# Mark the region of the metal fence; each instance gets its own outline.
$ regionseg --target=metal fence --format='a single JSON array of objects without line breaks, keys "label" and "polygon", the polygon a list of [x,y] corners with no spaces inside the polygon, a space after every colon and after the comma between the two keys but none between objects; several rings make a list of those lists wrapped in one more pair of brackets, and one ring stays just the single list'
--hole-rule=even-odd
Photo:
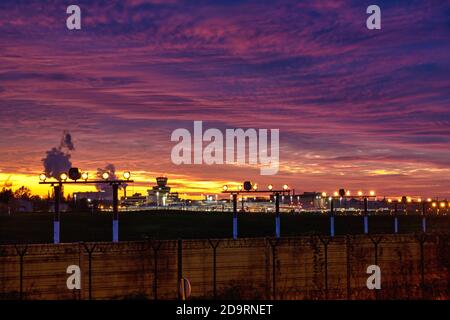
[{"label": "metal fence", "polygon": [[[0,246],[0,299],[179,299],[179,279],[188,278],[192,287],[191,299],[450,299],[449,269],[450,265],[449,234],[419,234],[413,235],[354,235],[330,237],[317,235],[287,238],[250,238],[234,240],[230,239],[148,241],[109,243],[86,243]],[[381,267],[381,290],[370,290],[366,288],[367,266],[376,264]],[[69,265],[78,265],[81,269],[81,290],[69,290],[65,284],[69,275],[65,272]]]}]

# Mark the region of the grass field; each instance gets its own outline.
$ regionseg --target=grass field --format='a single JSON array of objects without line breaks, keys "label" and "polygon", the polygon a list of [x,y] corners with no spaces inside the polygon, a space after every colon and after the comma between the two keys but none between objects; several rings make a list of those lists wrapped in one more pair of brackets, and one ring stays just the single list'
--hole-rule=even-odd
[{"label": "grass field", "polygon": [[[142,240],[148,237],[159,239],[232,238],[232,215],[228,213],[205,213],[166,211],[140,212],[120,213],[120,240]],[[49,213],[23,213],[12,216],[0,216],[0,243],[51,243],[53,239],[53,215]],[[61,215],[61,242],[96,241],[111,241],[112,233],[112,215],[108,213],[66,213]],[[291,236],[317,233],[329,234],[329,218],[323,215],[287,214],[281,214],[281,236]],[[274,214],[251,213],[239,214],[238,223],[239,237],[270,237],[275,235]],[[336,234],[363,234],[363,218],[359,216],[336,216],[335,221]],[[393,233],[393,216],[369,216],[369,233],[377,234],[386,233]],[[399,216],[399,233],[414,233],[421,231],[421,217],[417,215]],[[450,216],[429,216],[427,220],[427,232],[450,232]]]}]

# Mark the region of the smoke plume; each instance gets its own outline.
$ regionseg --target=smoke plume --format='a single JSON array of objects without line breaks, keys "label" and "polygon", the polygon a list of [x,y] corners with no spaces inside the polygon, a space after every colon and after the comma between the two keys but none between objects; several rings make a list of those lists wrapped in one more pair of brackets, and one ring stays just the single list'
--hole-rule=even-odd
[{"label": "smoke plume", "polygon": [[[109,180],[115,180],[119,179],[116,174],[116,169],[114,165],[109,163],[106,167],[97,169],[97,178],[101,180],[102,180],[102,177],[103,173],[108,172],[109,174]],[[110,193],[112,192],[112,188],[111,185],[107,184],[96,184],[96,187],[98,191],[102,191]],[[119,186],[119,189],[122,189],[123,185]]]},{"label": "smoke plume", "polygon": [[50,150],[46,152],[46,157],[42,160],[44,167],[44,171],[47,177],[53,177],[59,179],[60,174],[64,172],[68,172],[72,165],[70,158],[71,157],[70,152],[75,150],[71,135],[65,130],[59,146],[51,148]]}]

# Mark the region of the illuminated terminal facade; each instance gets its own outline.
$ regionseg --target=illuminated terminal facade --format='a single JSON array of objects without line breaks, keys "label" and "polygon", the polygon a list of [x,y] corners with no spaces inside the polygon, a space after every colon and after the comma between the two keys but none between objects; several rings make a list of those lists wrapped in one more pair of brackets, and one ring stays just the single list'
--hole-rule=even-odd
[{"label": "illuminated terminal facade", "polygon": [[171,188],[167,185],[168,177],[157,177],[156,179],[157,185],[148,190],[147,203],[149,205],[163,206],[167,206],[171,204],[179,202],[179,196],[177,192],[170,192]]}]

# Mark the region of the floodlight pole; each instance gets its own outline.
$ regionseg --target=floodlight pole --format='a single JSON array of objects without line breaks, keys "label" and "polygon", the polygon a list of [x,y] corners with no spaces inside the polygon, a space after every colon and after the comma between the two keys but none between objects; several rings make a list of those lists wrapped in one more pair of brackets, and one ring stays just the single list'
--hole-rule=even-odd
[{"label": "floodlight pole", "polygon": [[232,194],[233,206],[233,239],[236,240],[238,236],[238,231],[237,212],[237,194],[235,193]]},{"label": "floodlight pole", "polygon": [[275,228],[276,238],[280,238],[280,196],[279,192],[276,192],[275,195],[275,214],[276,212],[275,221]]},{"label": "floodlight pole", "polygon": [[46,184],[51,185],[54,189],[54,199],[55,203],[54,208],[54,243],[56,244],[60,243],[60,208],[61,190],[63,184],[109,184],[112,186],[113,196],[113,242],[119,242],[119,221],[118,198],[118,192],[119,186],[125,183],[131,183],[135,181],[128,179],[126,180],[100,180],[86,181],[88,180],[80,181],[68,181],[64,180],[56,181],[48,181],[50,182],[42,181],[38,184]]},{"label": "floodlight pole", "polygon": [[394,206],[394,233],[397,234],[398,232],[398,203],[396,202]]},{"label": "floodlight pole", "polygon": [[426,230],[426,204],[424,201],[422,204],[422,230],[425,234]]},{"label": "floodlight pole", "polygon": [[236,240],[238,236],[237,209],[237,200],[238,202],[237,195],[240,194],[243,198],[242,193],[269,193],[274,196],[275,200],[275,230],[276,238],[280,238],[280,198],[280,194],[285,195],[286,193],[290,194],[290,190],[286,187],[281,190],[274,190],[270,187],[269,190],[258,190],[255,188],[252,190],[240,191],[232,191],[227,189],[229,188],[224,188],[224,192],[223,190],[222,193],[231,194],[232,198],[233,206],[233,239]]},{"label": "floodlight pole", "polygon": [[335,232],[334,217],[334,198],[331,198],[330,203],[330,236],[333,237],[335,236]]},{"label": "floodlight pole", "polygon": [[61,190],[62,184],[60,183],[55,185],[54,186],[54,214],[53,229],[54,227],[53,236],[53,240],[54,244],[59,244],[60,242],[60,206]]},{"label": "floodlight pole", "polygon": [[368,198],[366,197],[364,197],[364,233],[367,234],[369,233],[368,216]]},{"label": "floodlight pole", "polygon": [[119,224],[118,203],[118,192],[119,184],[115,183],[112,184],[113,202],[113,237],[112,241],[114,242],[118,242],[119,240]]}]

